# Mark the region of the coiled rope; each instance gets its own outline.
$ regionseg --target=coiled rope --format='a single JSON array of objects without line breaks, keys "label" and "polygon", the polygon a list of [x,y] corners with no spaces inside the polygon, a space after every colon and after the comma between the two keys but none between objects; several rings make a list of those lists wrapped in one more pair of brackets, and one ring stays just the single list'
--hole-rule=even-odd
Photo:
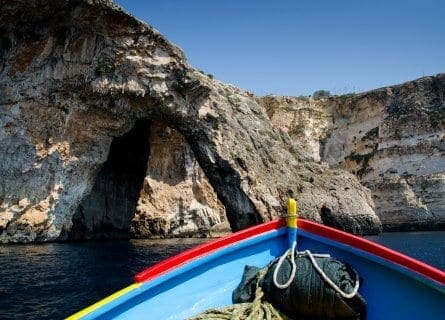
[{"label": "coiled rope", "polygon": [[265,267],[259,271],[259,276],[256,285],[255,296],[254,301],[245,303],[240,303],[217,309],[210,309],[194,317],[187,319],[190,320],[241,320],[239,319],[248,320],[290,320],[287,316],[278,311],[272,304],[263,299],[264,293],[260,285],[269,267]]}]

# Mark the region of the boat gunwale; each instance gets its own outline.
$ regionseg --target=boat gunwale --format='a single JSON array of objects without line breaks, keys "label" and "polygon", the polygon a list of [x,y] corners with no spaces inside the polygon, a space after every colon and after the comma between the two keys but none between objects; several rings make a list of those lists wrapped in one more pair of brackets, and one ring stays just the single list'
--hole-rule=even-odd
[{"label": "boat gunwale", "polygon": [[[227,245],[211,251],[206,254],[201,254],[198,258],[192,259],[188,256],[196,250],[207,245],[203,244],[183,252],[170,258],[164,260],[145,270],[155,269],[158,273],[143,282],[137,282],[121,290],[110,296],[103,299],[84,309],[79,311],[65,320],[76,320],[80,319],[84,320],[95,319],[102,316],[116,307],[128,301],[142,293],[152,289],[164,282],[170,280],[212,260],[212,259],[227,255],[234,251],[237,251],[241,246],[246,247],[254,245],[260,242],[278,235],[285,235],[286,230],[280,226],[282,222],[278,222],[276,229],[273,223],[268,225],[269,230],[252,235],[252,232],[241,233],[239,242],[231,242]],[[156,267],[164,264],[164,262],[172,260],[172,263],[176,263],[176,257],[185,255],[184,262],[176,265],[161,272]],[[229,235],[223,238],[230,238]],[[207,244],[210,244],[216,241],[212,241]],[[237,243],[240,245],[233,245]]]},{"label": "boat gunwale", "polygon": [[[332,240],[386,260],[392,264],[396,264],[432,281],[440,286],[445,286],[445,272],[416,259],[361,237],[304,219],[298,219],[298,228],[310,233]],[[278,230],[286,226],[285,219],[278,219],[251,227],[206,243],[197,246],[160,262],[152,266],[145,269],[134,276],[135,282],[147,282],[178,268],[185,264],[213,253],[224,248],[245,240],[271,231]]]},{"label": "boat gunwale", "polygon": [[280,229],[286,225],[285,221],[282,219],[279,219],[251,227],[206,243],[201,244],[177,254],[143,270],[134,276],[134,282],[146,282],[165,274],[185,264],[213,253],[226,247],[231,246],[241,241],[272,231]]}]

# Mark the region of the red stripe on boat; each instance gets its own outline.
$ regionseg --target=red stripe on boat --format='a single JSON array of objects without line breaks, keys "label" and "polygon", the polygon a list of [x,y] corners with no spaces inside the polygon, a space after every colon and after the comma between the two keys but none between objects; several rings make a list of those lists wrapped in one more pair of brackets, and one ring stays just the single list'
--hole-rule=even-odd
[{"label": "red stripe on boat", "polygon": [[[356,248],[398,264],[445,285],[445,272],[437,269],[429,265],[390,249],[360,237],[323,225],[299,218],[298,223],[298,227],[309,232],[350,246]],[[133,279],[137,282],[143,282],[151,280],[176,268],[184,264],[209,254],[213,252],[241,241],[271,231],[279,229],[285,226],[286,224],[284,219],[279,219],[252,227],[221,238],[198,246],[163,261],[138,273]]]},{"label": "red stripe on boat", "polygon": [[445,285],[445,272],[435,268],[427,264],[398,252],[365,239],[327,226],[318,224],[307,220],[299,219],[298,226],[304,230],[314,234],[319,235],[364,251],[398,264],[411,270]]},{"label": "red stripe on boat", "polygon": [[137,282],[142,282],[150,280],[193,260],[207,255],[217,250],[249,238],[271,231],[279,229],[286,225],[284,220],[280,219],[254,226],[240,231],[213,241],[208,242],[185,251],[168,259],[164,260],[157,264],[142,271],[134,276],[134,280]]}]

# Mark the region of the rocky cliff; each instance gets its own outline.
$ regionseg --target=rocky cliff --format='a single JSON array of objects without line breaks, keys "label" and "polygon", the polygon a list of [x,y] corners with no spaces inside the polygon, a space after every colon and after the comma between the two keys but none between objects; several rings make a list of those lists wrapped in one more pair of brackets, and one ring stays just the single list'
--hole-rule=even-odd
[{"label": "rocky cliff", "polygon": [[403,84],[354,95],[337,96],[319,99],[268,96],[257,100],[266,109],[273,123],[282,130],[288,132],[294,140],[300,142],[314,160],[326,162],[331,168],[344,169],[356,175],[365,186],[371,189],[376,210],[386,230],[407,230],[444,228],[445,222],[445,74],[440,74],[434,77],[427,77]]},{"label": "rocky cliff", "polygon": [[302,216],[358,233],[377,233],[382,225],[373,210],[370,194],[352,174],[314,162],[301,146],[272,125],[267,115],[250,94],[199,73],[188,65],[182,52],[151,27],[137,20],[108,0],[66,0],[10,1],[0,0],[0,177],[0,242],[44,241],[85,238],[144,236],[166,236],[207,232],[214,227],[228,222],[234,231],[281,215],[287,197],[294,194],[299,200]]}]

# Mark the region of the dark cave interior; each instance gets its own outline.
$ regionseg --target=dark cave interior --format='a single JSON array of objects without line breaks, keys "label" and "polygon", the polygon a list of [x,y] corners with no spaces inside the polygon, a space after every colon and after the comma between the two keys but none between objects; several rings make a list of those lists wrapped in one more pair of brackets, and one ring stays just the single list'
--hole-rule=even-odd
[{"label": "dark cave interior", "polygon": [[73,217],[73,225],[68,237],[71,240],[98,239],[125,239],[130,237],[130,224],[134,215],[141,188],[146,172],[150,148],[149,143],[150,123],[148,119],[137,120],[133,128],[122,136],[114,138],[111,144],[107,160],[102,166],[97,176],[92,190],[82,201]]}]

